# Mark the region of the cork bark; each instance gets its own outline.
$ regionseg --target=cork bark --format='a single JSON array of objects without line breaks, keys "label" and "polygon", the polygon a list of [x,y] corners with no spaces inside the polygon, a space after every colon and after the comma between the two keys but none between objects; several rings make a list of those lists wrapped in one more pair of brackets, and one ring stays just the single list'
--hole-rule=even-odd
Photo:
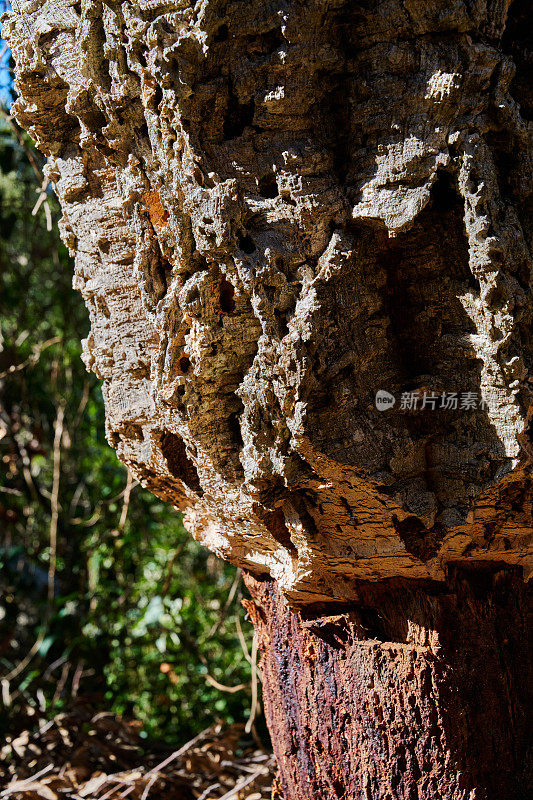
[{"label": "cork bark", "polygon": [[[92,330],[84,345],[84,361],[103,380],[108,440],[143,485],[182,511],[192,536],[269,587],[277,601],[262,598],[265,631],[277,620],[299,643],[296,610],[366,607],[369,585],[404,588],[409,609],[418,601],[425,629],[424,597],[452,592],[457,570],[513,575],[508,591],[517,600],[532,572],[533,506],[532,479],[532,163],[531,14],[528,0],[285,0],[237,2],[226,0],[27,0],[16,4],[4,27],[17,63],[17,117],[48,156],[48,173],[63,206],[62,235],[76,257],[74,282],[88,305]],[[351,788],[346,797],[465,797],[446,767],[438,790]],[[310,671],[309,698],[294,690],[307,715],[327,704],[325,691]],[[390,654],[390,691],[404,683],[405,662]],[[356,656],[342,678],[349,687],[371,663]],[[285,696],[273,668],[267,670],[267,697]],[[442,614],[434,630],[444,634],[451,615]],[[311,782],[318,798],[334,796],[329,789]],[[441,764],[447,738],[432,752]],[[430,691],[420,679],[416,704]],[[308,756],[319,731],[310,727]],[[440,694],[431,700],[441,720]],[[391,654],[407,643],[393,638]],[[264,645],[267,664],[277,652]],[[284,727],[272,710],[271,725]],[[349,701],[361,708],[361,693]]]}]

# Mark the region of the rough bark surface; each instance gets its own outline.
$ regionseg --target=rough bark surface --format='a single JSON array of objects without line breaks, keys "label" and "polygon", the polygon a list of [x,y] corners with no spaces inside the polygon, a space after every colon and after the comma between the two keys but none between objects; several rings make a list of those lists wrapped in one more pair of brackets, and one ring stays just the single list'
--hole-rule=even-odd
[{"label": "rough bark surface", "polygon": [[413,588],[396,581],[385,588],[374,582],[360,587],[363,605],[342,609],[341,613],[318,616],[318,609],[301,614],[292,612],[273,582],[247,579],[255,603],[247,603],[263,649],[264,700],[286,799],[298,800],[528,800],[533,784],[533,756],[531,718],[533,680],[531,596],[518,570],[473,571],[453,569],[446,590]]},{"label": "rough bark surface", "polygon": [[[76,284],[88,302],[92,328],[85,345],[86,364],[104,380],[109,440],[145,486],[184,510],[191,533],[220,555],[258,574],[271,574],[294,604],[353,598],[356,580],[396,577],[444,580],[447,564],[458,561],[505,561],[531,570],[532,507],[527,410],[531,400],[531,154],[530,17],[528,0],[404,0],[247,2],[162,0],[30,0],[18,3],[6,26],[17,64],[19,98],[15,113],[49,156],[49,173],[64,207],[64,238],[76,255]],[[476,392],[480,407],[469,410],[432,409],[422,395]],[[376,391],[418,393],[419,410],[376,409]]]},{"label": "rough bark surface", "polygon": [[[49,157],[48,173],[63,205],[63,237],[76,256],[76,283],[90,308],[91,332],[85,343],[86,365],[103,379],[109,442],[144,485],[180,509],[192,534],[216,553],[253,573],[251,613],[261,636],[267,710],[287,800],[517,800],[525,796],[532,755],[527,756],[528,588],[533,562],[532,415],[532,160],[531,13],[529,0],[250,0],[246,3],[219,0],[31,0],[16,2],[5,28],[17,62],[17,116]],[[431,397],[475,394],[474,408],[440,408]],[[394,395],[396,404],[380,411],[375,402],[379,390]],[[400,395],[417,399],[417,409],[403,408]]]}]

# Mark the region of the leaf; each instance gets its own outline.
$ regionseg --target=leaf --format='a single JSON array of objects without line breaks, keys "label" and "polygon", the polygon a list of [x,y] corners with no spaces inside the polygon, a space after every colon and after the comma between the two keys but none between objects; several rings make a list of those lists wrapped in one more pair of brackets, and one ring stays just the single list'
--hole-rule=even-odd
[{"label": "leaf", "polygon": [[45,657],[48,652],[54,641],[54,636],[49,636],[44,639],[39,648],[38,652],[41,657]]},{"label": "leaf", "polygon": [[157,595],[151,599],[142,617],[136,624],[132,630],[132,634],[135,636],[141,636],[146,633],[149,626],[159,621],[164,612],[163,602],[161,596]]}]

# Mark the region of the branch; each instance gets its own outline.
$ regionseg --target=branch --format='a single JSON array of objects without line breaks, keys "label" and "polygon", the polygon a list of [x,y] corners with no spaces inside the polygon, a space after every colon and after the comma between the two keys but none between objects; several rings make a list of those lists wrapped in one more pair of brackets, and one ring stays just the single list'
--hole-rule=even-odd
[{"label": "branch", "polygon": [[0,373],[0,380],[16,372],[23,370],[26,366],[30,365],[34,366],[38,361],[43,351],[53,345],[62,342],[62,337],[54,337],[37,346],[31,356],[30,356],[23,362],[16,365],[12,365],[6,370]]},{"label": "branch", "polygon": [[63,433],[64,423],[64,408],[62,404],[58,406],[54,432],[53,471],[53,479],[51,499],[50,543],[50,553],[48,577],[48,601],[50,605],[53,603],[54,595],[56,566],[57,558],[57,529],[59,513],[59,489],[61,458],[61,441]]}]

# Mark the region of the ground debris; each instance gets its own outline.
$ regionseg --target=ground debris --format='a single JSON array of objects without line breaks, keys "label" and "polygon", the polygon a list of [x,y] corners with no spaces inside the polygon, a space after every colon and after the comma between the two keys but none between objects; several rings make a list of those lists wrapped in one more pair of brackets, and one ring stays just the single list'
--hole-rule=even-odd
[{"label": "ground debris", "polygon": [[24,730],[6,742],[0,751],[0,798],[12,800],[93,800],[158,800],[171,797],[176,800],[261,800],[280,796],[272,789],[274,778],[274,760],[272,754],[247,740],[242,725],[223,726],[215,723],[174,752],[161,744],[149,745],[140,736],[140,724],[106,712],[95,712],[91,707],[76,707],[48,721],[43,720],[32,730]]}]

